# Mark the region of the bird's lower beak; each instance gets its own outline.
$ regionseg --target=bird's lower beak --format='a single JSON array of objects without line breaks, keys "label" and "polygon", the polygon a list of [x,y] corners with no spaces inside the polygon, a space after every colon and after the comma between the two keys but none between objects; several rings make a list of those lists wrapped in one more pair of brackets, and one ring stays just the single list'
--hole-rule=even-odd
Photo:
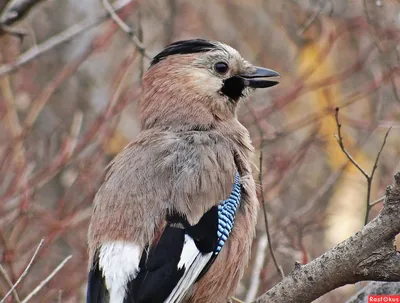
[{"label": "bird's lower beak", "polygon": [[279,73],[273,70],[268,69],[259,67],[256,67],[255,71],[247,74],[241,74],[237,76],[243,79],[243,81],[244,85],[253,88],[264,88],[273,86],[279,83],[275,78],[275,80],[271,79],[267,79],[265,78],[276,77],[280,77]]}]

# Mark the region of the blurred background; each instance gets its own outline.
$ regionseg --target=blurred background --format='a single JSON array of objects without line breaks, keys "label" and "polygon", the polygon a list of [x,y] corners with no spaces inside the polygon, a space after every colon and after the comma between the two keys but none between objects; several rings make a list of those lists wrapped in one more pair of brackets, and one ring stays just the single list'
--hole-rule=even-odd
[{"label": "blurred background", "polygon": [[[50,281],[37,292],[30,302],[84,302],[87,273],[87,252],[86,237],[93,197],[101,182],[106,165],[139,131],[137,102],[140,96],[140,78],[149,65],[149,59],[169,43],[177,40],[198,37],[222,41],[234,47],[251,63],[277,70],[281,75],[281,83],[272,89],[259,91],[240,107],[239,119],[250,131],[255,148],[254,171],[267,215],[271,244],[267,240],[264,214],[261,210],[250,263],[236,296],[248,303],[281,280],[281,272],[288,274],[294,267],[295,261],[306,263],[354,233],[379,212],[386,186],[391,184],[394,173],[400,170],[400,2],[396,0],[285,0],[279,1],[257,0],[135,0],[35,1],[31,10],[15,22],[3,9],[8,1],[0,1],[0,61],[0,299],[5,295],[27,266],[40,241],[44,240],[26,276],[6,302],[22,302],[68,255],[73,256]],[[368,207],[367,179],[347,160],[334,135],[338,133],[335,117],[335,107],[340,107],[339,115],[344,145],[364,170],[371,173],[388,128],[392,128],[382,152],[372,181]],[[337,289],[321,298],[317,302],[343,302],[361,287],[362,283]],[[125,24],[117,24],[110,16],[110,1]],[[261,181],[258,175],[261,164],[262,168]],[[275,263],[270,248],[274,251]]]}]

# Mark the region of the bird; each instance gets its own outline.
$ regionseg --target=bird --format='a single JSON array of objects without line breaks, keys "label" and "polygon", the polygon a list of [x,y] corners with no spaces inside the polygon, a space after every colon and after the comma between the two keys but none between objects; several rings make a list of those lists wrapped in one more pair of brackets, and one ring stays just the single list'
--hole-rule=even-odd
[{"label": "bird", "polygon": [[87,303],[225,303],[233,295],[249,259],[252,240],[254,236],[259,204],[257,199],[255,182],[252,176],[252,156],[254,151],[248,130],[237,120],[238,107],[255,89],[271,87],[279,83],[279,74],[274,70],[254,66],[243,58],[236,49],[222,42],[202,39],[190,39],[171,43],[153,58],[142,79],[142,93],[139,103],[139,117],[141,130],[137,138],[126,146],[108,165],[103,182],[96,194],[88,233],[89,267],[87,294]]}]

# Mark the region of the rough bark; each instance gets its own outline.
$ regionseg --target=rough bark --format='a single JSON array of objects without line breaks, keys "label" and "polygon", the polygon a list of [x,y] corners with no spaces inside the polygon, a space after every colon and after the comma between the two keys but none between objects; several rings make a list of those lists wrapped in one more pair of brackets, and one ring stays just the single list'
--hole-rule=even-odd
[{"label": "rough bark", "polygon": [[399,294],[400,292],[400,282],[373,282],[369,283],[364,287],[356,294],[345,303],[362,303],[367,302],[368,298],[368,295],[379,295],[388,294],[386,295],[395,294]]},{"label": "rough bark", "polygon": [[351,283],[368,280],[381,281],[400,281],[400,253],[394,245],[395,236],[400,232],[400,173],[396,173],[394,185],[388,186],[383,208],[379,215],[355,234],[318,258],[305,265],[296,267],[286,278],[257,299],[252,303],[311,302],[326,293],[338,287]]}]

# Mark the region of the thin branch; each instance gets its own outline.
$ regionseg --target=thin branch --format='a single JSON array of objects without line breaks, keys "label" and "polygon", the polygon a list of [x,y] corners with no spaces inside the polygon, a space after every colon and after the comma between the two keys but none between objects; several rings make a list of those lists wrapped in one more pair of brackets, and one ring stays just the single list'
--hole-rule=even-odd
[{"label": "thin branch", "polygon": [[[79,133],[82,125],[83,116],[81,112],[78,111],[74,113],[73,121],[72,121],[69,134],[66,138],[62,144],[61,148],[55,159],[48,166],[37,172],[27,181],[27,187],[24,193],[28,195],[32,193],[35,189],[42,186],[50,180],[69,162],[72,157],[77,146]],[[15,202],[14,198],[21,195],[21,191],[17,191],[9,195],[3,196],[2,199],[9,199],[10,203],[13,201]],[[7,207],[11,207],[10,205]]]},{"label": "thin branch", "polygon": [[384,139],[380,149],[375,160],[374,165],[372,171],[370,175],[371,180],[372,179],[376,170],[379,159],[382,151],[385,145],[389,134],[392,128],[393,127],[389,127],[384,137]]},{"label": "thin branch", "polygon": [[4,9],[5,9],[6,5],[11,1],[9,0],[0,0],[0,14],[2,14]]},{"label": "thin branch", "polygon": [[370,207],[372,207],[377,204],[381,202],[385,199],[386,196],[383,196],[371,202],[370,203]]},{"label": "thin branch", "polygon": [[171,43],[174,35],[175,26],[175,20],[178,13],[178,7],[177,0],[168,0],[169,11],[169,15],[165,22],[164,23],[164,44],[167,45]]},{"label": "thin branch", "polygon": [[339,145],[343,152],[349,160],[365,177],[365,178],[369,179],[369,175],[368,174],[356,161],[345,148],[344,146],[343,139],[341,132],[341,128],[342,126],[339,121],[339,107],[336,107],[335,112],[335,116],[338,132],[337,136],[335,136],[339,144]]},{"label": "thin branch", "polygon": [[[268,219],[265,202],[264,195],[262,180],[262,173],[263,153],[262,149],[260,149],[260,153],[259,162],[260,163],[259,168],[259,183],[260,187],[261,203],[262,204],[264,217],[266,232],[268,239],[268,245],[273,261],[278,273],[281,275],[282,279],[285,277],[283,270],[279,263],[277,261],[272,247],[270,231],[269,230],[269,226]],[[263,146],[263,144],[260,145]]]},{"label": "thin branch", "polygon": [[[380,43],[379,37],[380,33],[378,32],[379,30],[379,25],[377,21],[372,19],[372,17],[368,11],[368,5],[366,0],[363,0],[363,6],[366,17],[366,19],[369,25],[368,30],[376,47],[380,53],[379,60],[389,71],[393,68],[390,63],[390,62],[387,61],[387,54],[383,48]],[[400,103],[400,98],[394,78],[391,75],[390,79],[393,92],[394,95],[396,100]],[[378,2],[379,1],[374,1],[377,7]],[[377,29],[372,29],[373,27]]]},{"label": "thin branch", "polygon": [[240,303],[245,303],[245,302],[233,296],[229,298],[231,299],[230,302],[231,303],[235,302]]},{"label": "thin branch", "polygon": [[375,203],[370,203],[370,199],[373,179],[377,166],[381,153],[386,143],[389,134],[391,129],[391,126],[386,133],[383,142],[375,160],[371,173],[372,174],[368,174],[354,159],[348,152],[344,147],[343,138],[341,134],[341,125],[339,121],[339,109],[338,106],[335,110],[335,115],[338,132],[338,136],[335,136],[342,150],[351,162],[365,177],[367,181],[367,189],[366,210],[364,224],[365,225],[367,224],[370,211],[372,207]]},{"label": "thin branch", "polygon": [[4,303],[6,299],[16,288],[20,283],[25,276],[26,276],[30,269],[40,249],[44,242],[44,239],[42,239],[36,249],[30,261],[24,271],[20,276],[16,282],[3,298],[0,302],[0,303]]},{"label": "thin branch", "polygon": [[246,295],[245,302],[249,302],[253,301],[256,297],[260,284],[260,276],[264,263],[267,245],[268,245],[268,237],[266,234],[262,234],[259,238],[257,242],[256,255],[253,266],[249,284],[249,288]]},{"label": "thin branch", "polygon": [[72,60],[60,70],[52,80],[43,88],[38,96],[33,100],[32,105],[24,121],[24,133],[26,133],[33,125],[42,111],[45,106],[49,101],[51,97],[54,93],[60,86],[63,82],[73,75],[78,69],[88,58],[92,54],[92,50],[93,49],[89,48],[76,58]]},{"label": "thin branch", "polygon": [[[144,63],[145,53],[140,51],[141,55],[139,63],[139,76],[138,76],[140,83],[144,73]],[[137,29],[138,33],[137,36],[140,42],[143,42],[143,31],[141,19],[141,14],[139,10],[138,13],[138,24]]]},{"label": "thin branch", "polygon": [[35,5],[44,0],[19,0],[15,1],[12,1],[5,9],[2,13],[0,17],[0,28],[4,25],[8,26],[15,22],[20,20],[29,13],[29,12]]},{"label": "thin branch", "polygon": [[319,6],[319,8],[313,12],[313,13],[300,28],[297,32],[297,35],[300,36],[306,31],[320,14],[325,7],[327,2],[329,2],[326,0],[321,0]]},{"label": "thin branch", "polygon": [[[12,287],[13,289],[13,284],[7,273],[1,264],[0,265],[0,272],[5,280],[11,289]],[[14,298],[17,303],[20,303],[20,299],[17,292],[14,287],[12,293]]]},{"label": "thin branch", "polygon": [[28,295],[21,303],[26,303],[42,289],[54,276],[57,273],[61,270],[64,266],[72,257],[72,255],[70,255],[64,259],[53,271],[49,276],[48,276],[29,294]]},{"label": "thin branch", "polygon": [[384,138],[383,142],[375,160],[373,168],[369,178],[367,178],[368,185],[367,190],[367,199],[366,212],[365,217],[364,224],[367,224],[370,211],[372,207],[370,202],[370,198],[372,185],[373,176],[374,176],[381,153],[386,143],[387,139],[388,136],[391,129],[391,126],[387,131]]},{"label": "thin branch", "polygon": [[[0,78],[0,91],[4,98],[4,102],[6,110],[6,122],[11,134],[13,139],[17,138],[21,135],[22,131],[22,127],[16,110],[14,94],[13,93],[9,77]],[[25,158],[25,152],[23,142],[18,141],[13,144],[13,155],[16,165],[21,172],[26,163]]]},{"label": "thin branch", "polygon": [[114,22],[130,37],[132,41],[144,57],[151,59],[152,57],[146,50],[146,48],[130,26],[125,23],[118,15],[116,12],[115,7],[114,9],[108,0],[102,0],[102,3],[104,7],[110,15]]},{"label": "thin branch", "polygon": [[[81,22],[72,26],[58,34],[48,39],[42,43],[35,46],[29,49],[20,56],[12,63],[6,64],[0,66],[0,77],[8,73],[12,72],[43,54],[59,45],[68,41],[109,19],[110,17],[109,13],[101,15],[94,19],[92,18],[88,18]],[[114,5],[114,11],[119,11],[127,6],[132,3],[132,1],[120,0]]]},{"label": "thin branch", "polygon": [[0,36],[3,34],[9,34],[9,35],[17,37],[22,43],[23,38],[28,34],[25,30],[17,28],[11,27],[12,26],[2,25],[0,23]]}]

